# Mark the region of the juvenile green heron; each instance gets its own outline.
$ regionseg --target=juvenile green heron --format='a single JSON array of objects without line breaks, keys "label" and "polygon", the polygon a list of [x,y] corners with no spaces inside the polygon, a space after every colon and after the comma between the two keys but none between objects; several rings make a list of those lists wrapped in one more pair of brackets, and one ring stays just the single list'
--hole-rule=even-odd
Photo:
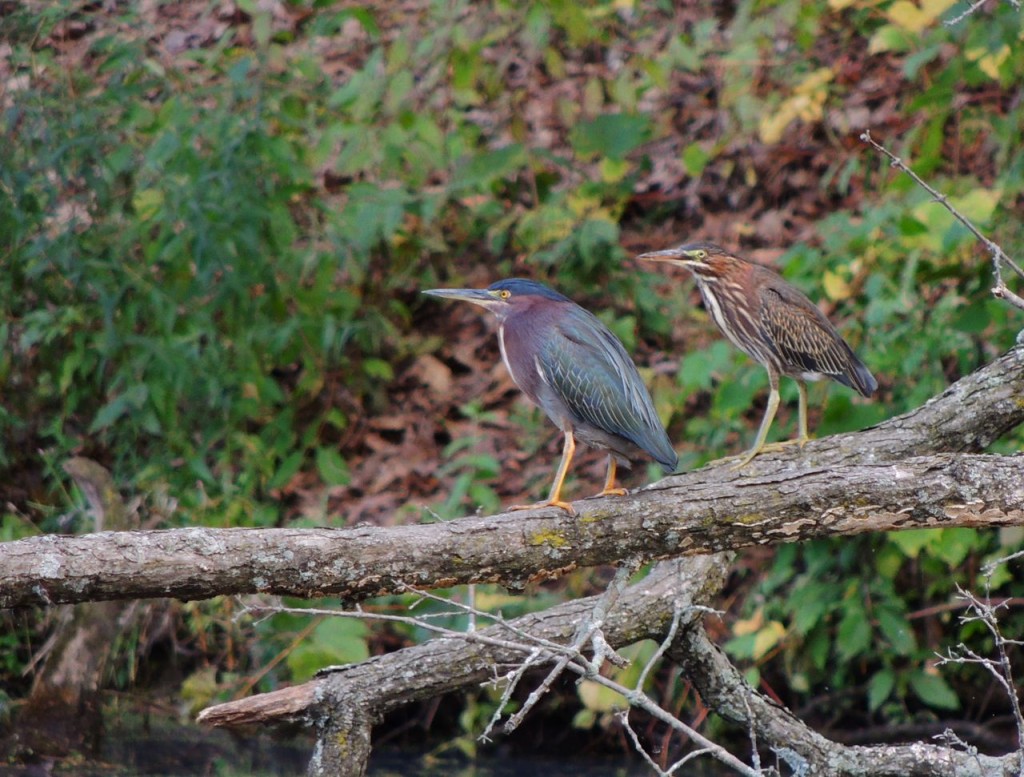
[{"label": "juvenile green heron", "polygon": [[564,436],[562,458],[546,501],[510,508],[521,510],[555,505],[574,515],[574,508],[561,498],[561,490],[574,453],[576,440],[609,451],[606,480],[600,496],[626,494],[615,486],[617,464],[627,467],[644,451],[670,473],[676,467],[678,458],[654,408],[652,400],[623,344],[594,315],[560,294],[535,281],[506,278],[484,289],[429,289],[426,294],[471,302],[492,311],[499,321],[498,336],[502,358],[515,384],[561,429]]},{"label": "juvenile green heron", "polygon": [[[814,303],[771,269],[745,260],[711,243],[692,243],[670,249],[641,254],[638,258],[684,266],[691,271],[706,307],[717,326],[733,344],[765,367],[769,375],[770,392],[766,409],[754,443],[735,466],[742,467],[763,450],[777,448],[795,442],[803,446],[809,438],[807,427],[807,395],[806,382],[828,377],[869,397],[877,388],[877,381]],[[799,433],[797,439],[766,447],[765,440],[778,406],[780,374],[796,379],[799,392]]]}]

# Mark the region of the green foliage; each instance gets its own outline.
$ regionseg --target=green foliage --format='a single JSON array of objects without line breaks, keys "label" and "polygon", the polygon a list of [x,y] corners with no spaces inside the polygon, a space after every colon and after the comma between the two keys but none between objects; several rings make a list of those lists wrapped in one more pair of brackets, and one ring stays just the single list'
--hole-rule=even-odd
[{"label": "green foliage", "polygon": [[[58,463],[80,451],[110,464],[117,483],[178,499],[177,520],[225,525],[273,525],[282,521],[282,496],[305,475],[332,487],[350,484],[351,463],[339,445],[363,414],[382,412],[404,359],[440,345],[413,327],[415,290],[470,274],[533,274],[596,310],[630,348],[678,349],[678,374],[645,374],[688,467],[748,446],[766,388],[764,370],[715,335],[706,348],[670,340],[680,321],[691,332],[712,330],[704,312],[661,295],[663,276],[632,266],[622,245],[657,232],[662,217],[689,229],[763,189],[765,207],[789,209],[800,194],[770,187],[807,143],[829,158],[817,195],[829,213],[778,261],[784,274],[823,306],[881,381],[880,394],[868,402],[833,384],[811,387],[812,425],[819,436],[859,428],[915,406],[1013,343],[1020,317],[990,297],[991,265],[969,234],[923,192],[856,142],[857,120],[901,130],[884,141],[1016,256],[1024,241],[1011,227],[1024,186],[1023,106],[1009,98],[994,108],[986,93],[1014,88],[1024,74],[1018,12],[1002,3],[951,28],[939,23],[960,10],[902,0],[743,0],[664,35],[671,5],[496,1],[482,14],[467,0],[424,3],[418,22],[393,31],[385,8],[305,4],[303,24],[282,32],[258,2],[238,3],[251,22],[176,58],[157,56],[142,35],[101,34],[82,40],[94,69],[67,69],[47,39],[83,11],[71,3],[20,4],[3,18],[14,90],[0,117],[0,266],[3,405],[0,416],[0,477],[44,472],[39,524],[66,502]],[[914,612],[975,583],[969,570],[1015,543],[959,529],[783,547],[753,592],[729,649],[763,675],[780,656],[794,692],[857,687],[868,711],[900,718],[916,708],[952,709],[967,671],[936,673],[929,664],[935,647]],[[501,463],[468,436],[450,442],[439,475],[453,484],[431,513],[445,520],[477,508],[497,510]],[[322,663],[359,659],[369,638],[358,622],[322,622],[284,664],[295,679]],[[674,159],[690,177],[678,201],[645,207],[636,182],[656,164],[681,122],[688,127]],[[867,45],[889,94],[911,95],[894,109],[845,102],[863,75],[835,53]],[[516,71],[583,84],[579,96],[556,96],[543,109],[547,146],[527,109],[536,95]],[[307,622],[279,615],[259,632],[269,661]],[[796,386],[786,379],[773,439],[790,436],[795,419]],[[516,408],[527,454],[544,444],[539,414]],[[28,535],[35,528],[12,512],[0,524],[4,540]],[[328,68],[323,51],[347,34],[343,75]],[[467,732],[494,709],[487,695],[466,712]],[[583,724],[597,723],[608,704],[586,697]],[[499,604],[507,614],[548,603],[541,596]],[[702,101],[714,103],[715,122],[689,124]],[[471,404],[462,411],[487,434],[487,410]],[[737,214],[735,240],[762,238]],[[119,24],[141,26],[140,11],[124,6]],[[1022,595],[1009,572],[1000,581],[1007,595]],[[1024,442],[1020,432],[999,444],[1009,451]],[[985,635],[965,628],[962,636],[984,645]]]},{"label": "green foliage", "polygon": [[309,679],[318,671],[326,666],[354,663],[364,660],[369,656],[367,644],[368,628],[364,622],[351,618],[336,617],[323,619],[303,641],[288,654],[286,661],[294,682],[303,682]]},{"label": "green foliage", "polygon": [[[1011,549],[996,536],[965,528],[901,531],[882,538],[848,538],[781,547],[753,602],[757,608],[753,617],[735,624],[735,636],[725,647],[735,657],[759,662],[780,648],[794,691],[806,691],[819,686],[858,688],[870,713],[885,711],[890,718],[908,718],[921,705],[946,711],[960,707],[955,685],[972,685],[986,680],[978,667],[946,667],[941,674],[931,666],[938,649],[922,618],[913,612],[956,597],[956,586],[976,590],[981,583],[969,572]],[[992,653],[990,634],[969,624],[957,630],[948,615],[941,620],[948,644],[962,641],[983,656]],[[1013,623],[1003,622],[1004,631],[1018,628]],[[1008,574],[999,579],[1006,586],[1013,578]]]}]

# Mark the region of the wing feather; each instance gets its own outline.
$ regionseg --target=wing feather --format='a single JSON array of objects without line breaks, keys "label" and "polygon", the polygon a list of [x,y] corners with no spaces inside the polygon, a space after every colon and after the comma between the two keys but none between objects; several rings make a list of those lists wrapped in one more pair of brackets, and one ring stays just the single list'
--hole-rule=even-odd
[{"label": "wing feather", "polygon": [[781,371],[788,374],[815,373],[831,378],[868,396],[877,388],[877,382],[831,323],[809,299],[793,287],[782,284],[765,289],[761,295],[760,325],[767,341],[781,364],[790,367]]}]

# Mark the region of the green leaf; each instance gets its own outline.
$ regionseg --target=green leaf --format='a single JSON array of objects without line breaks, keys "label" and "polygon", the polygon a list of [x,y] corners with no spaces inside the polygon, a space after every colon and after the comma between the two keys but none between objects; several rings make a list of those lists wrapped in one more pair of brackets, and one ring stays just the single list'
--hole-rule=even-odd
[{"label": "green leaf", "polygon": [[592,120],[578,123],[571,132],[570,139],[573,147],[581,157],[603,156],[615,158],[621,158],[647,141],[650,136],[651,122],[646,115],[618,113],[599,116]]},{"label": "green leaf", "polygon": [[274,490],[279,489],[287,485],[298,471],[302,464],[304,456],[302,451],[294,451],[282,462],[273,476],[267,484],[268,490]]},{"label": "green leaf", "polygon": [[315,460],[318,471],[325,484],[332,486],[341,486],[348,485],[351,479],[350,472],[346,462],[336,449],[320,447],[316,449]]},{"label": "green leaf", "polygon": [[741,659],[753,659],[756,633],[749,633],[729,640],[724,644],[724,648],[731,656]]},{"label": "green leaf", "polygon": [[490,186],[498,180],[512,177],[517,171],[526,165],[528,160],[524,147],[519,144],[511,144],[502,148],[465,157],[456,166],[449,189],[450,192],[455,193],[465,190],[479,190]]},{"label": "green leaf", "polygon": [[791,598],[791,605],[795,613],[793,620],[793,626],[797,633],[805,635],[820,622],[834,600],[834,593],[830,585],[811,582],[795,590]]},{"label": "green leaf", "polygon": [[963,308],[956,316],[953,323],[953,327],[961,331],[973,334],[980,334],[988,328],[992,321],[987,301],[983,302],[979,301]]},{"label": "green leaf", "polygon": [[109,427],[124,415],[142,407],[149,395],[148,388],[142,384],[138,384],[111,400],[98,411],[90,427],[90,432],[95,432]]},{"label": "green leaf", "polygon": [[387,362],[381,359],[373,358],[368,358],[363,363],[363,371],[369,377],[385,381],[390,381],[394,379],[394,372],[392,366]]},{"label": "green leaf", "polygon": [[942,709],[953,710],[960,708],[960,703],[955,693],[941,676],[922,670],[917,670],[910,674],[909,681],[911,688],[919,699],[930,706]]},{"label": "green leaf", "polygon": [[352,618],[334,617],[327,618],[316,627],[308,639],[303,642],[289,654],[286,660],[295,681],[300,682],[307,680],[323,667],[331,665],[355,663],[366,659],[369,655],[366,638],[368,633],[366,625],[362,622]]},{"label": "green leaf", "polygon": [[861,605],[848,603],[846,611],[839,625],[836,650],[838,656],[841,660],[846,661],[865,652],[871,643],[871,628]]},{"label": "green leaf", "polygon": [[954,528],[943,529],[932,549],[936,556],[953,568],[959,567],[970,552],[980,545],[977,531],[971,528],[953,527]]},{"label": "green leaf", "polygon": [[890,643],[898,655],[909,655],[916,649],[917,645],[915,635],[909,623],[902,614],[886,607],[881,607],[877,609],[876,615],[880,631]]},{"label": "green leaf", "polygon": [[868,684],[868,692],[867,697],[869,710],[873,712],[877,710],[890,696],[895,683],[895,673],[891,668],[887,668],[875,673]]},{"label": "green leaf", "polygon": [[682,162],[687,172],[691,177],[696,178],[700,176],[711,159],[711,155],[703,149],[701,145],[697,143],[690,143],[684,150],[682,154]]},{"label": "green leaf", "polygon": [[934,540],[940,530],[936,529],[912,529],[904,531],[896,532],[887,535],[888,540],[902,551],[905,556],[912,559],[917,558],[921,550]]}]

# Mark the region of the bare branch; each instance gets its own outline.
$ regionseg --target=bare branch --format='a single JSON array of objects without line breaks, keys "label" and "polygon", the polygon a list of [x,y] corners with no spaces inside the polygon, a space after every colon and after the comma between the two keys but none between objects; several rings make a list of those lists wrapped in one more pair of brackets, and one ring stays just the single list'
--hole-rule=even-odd
[{"label": "bare branch", "polygon": [[940,656],[939,665],[950,663],[972,663],[982,666],[1001,686],[1009,699],[1017,730],[1018,742],[1019,773],[1024,774],[1024,719],[1011,664],[1007,650],[1008,645],[1021,645],[1022,641],[1005,638],[999,627],[998,611],[1007,607],[1006,600],[993,604],[991,597],[992,577],[998,566],[1021,557],[1024,552],[1019,552],[995,560],[984,567],[985,589],[984,600],[957,585],[960,598],[967,602],[967,612],[960,616],[960,623],[982,622],[992,636],[997,658],[982,657],[962,643],[954,649],[947,649],[946,656]]},{"label": "bare branch", "polygon": [[[506,723],[504,729],[505,733],[512,733],[521,723],[525,717],[548,691],[570,662],[582,657],[581,651],[601,629],[610,606],[617,601],[629,578],[640,566],[639,560],[635,559],[618,568],[614,578],[597,600],[590,615],[581,621],[574,636],[570,650],[560,658],[544,680],[532,691],[520,710],[515,713]],[[594,675],[599,671],[604,657],[599,649],[595,649],[593,662],[589,663],[582,659]]]},{"label": "bare branch", "polygon": [[[1019,277],[1024,278],[1024,270],[1005,253],[1000,246],[986,236],[975,226],[973,222],[953,206],[945,195],[939,192],[924,181],[897,156],[873,139],[869,130],[865,130],[859,137],[889,159],[891,165],[910,176],[913,181],[930,194],[935,201],[941,205],[982,243],[993,257],[994,270],[996,285],[992,290],[993,295],[1008,302],[1024,311],[1024,300],[1007,287],[1002,276],[1003,265],[1012,269]],[[973,12],[973,8],[966,13]],[[953,21],[959,21],[960,17]]]},{"label": "bare branch", "polygon": [[973,14],[985,4],[988,0],[974,0],[967,9],[955,17],[951,19],[944,21],[943,24],[948,27],[954,27],[966,18]]},{"label": "bare branch", "polygon": [[[973,0],[967,9],[955,17],[944,22],[944,26],[951,27],[955,26],[968,17],[972,15],[984,5],[987,0]],[[1020,0],[1006,0],[1012,7],[1019,11],[1021,8],[1021,4]]]}]

